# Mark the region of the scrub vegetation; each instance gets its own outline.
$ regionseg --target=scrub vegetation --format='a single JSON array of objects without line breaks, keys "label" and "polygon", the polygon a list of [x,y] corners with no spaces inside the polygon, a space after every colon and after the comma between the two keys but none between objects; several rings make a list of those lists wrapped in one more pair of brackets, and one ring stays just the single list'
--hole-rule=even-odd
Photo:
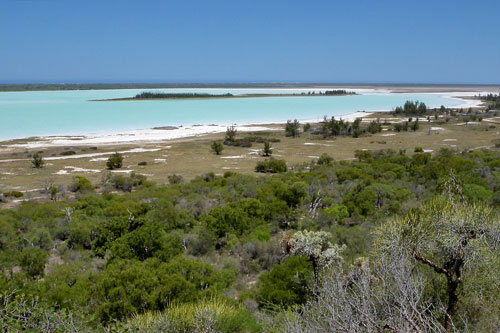
[{"label": "scrub vegetation", "polygon": [[76,197],[36,203],[28,201],[15,208],[0,210],[0,325],[8,331],[26,328],[36,331],[66,332],[71,331],[231,332],[394,331],[494,331],[499,329],[500,223],[498,208],[500,201],[500,153],[495,151],[455,152],[445,148],[434,154],[419,152],[412,155],[390,149],[357,152],[355,161],[334,161],[328,154],[290,170],[278,160],[260,161],[264,172],[276,172],[272,175],[246,175],[228,171],[220,177],[210,172],[185,183],[180,176],[171,177],[169,185],[156,184],[139,175],[103,175],[101,182],[92,184],[82,176],[74,179]]},{"label": "scrub vegetation", "polygon": [[[163,181],[149,180],[147,175],[128,168],[150,168],[141,155],[133,162],[131,154],[112,153],[101,159],[102,170],[87,169],[98,177],[87,178],[83,172],[73,176],[66,190],[50,177],[43,184],[44,199],[31,200],[29,192],[5,191],[0,196],[0,326],[4,331],[77,332],[337,332],[410,332],[492,332],[500,330],[500,304],[498,296],[500,281],[500,152],[496,141],[491,138],[497,111],[425,109],[419,103],[407,102],[402,108],[405,117],[347,121],[328,118],[305,129],[298,121],[290,121],[276,133],[243,136],[230,126],[222,138],[211,137],[191,144],[205,166],[209,157],[216,161],[241,159],[246,147],[239,143],[259,144],[242,163],[251,164],[246,172],[207,172],[185,179],[182,174],[170,173]],[[438,124],[453,133],[468,133],[471,140],[488,140],[489,148],[459,150],[445,143],[430,153],[428,146],[435,138],[430,124]],[[336,149],[342,149],[349,139],[356,147],[371,143],[383,148],[391,137],[408,142],[410,149],[401,149],[401,141],[394,142],[395,149],[356,149],[351,160],[339,160]],[[42,159],[39,151],[20,161],[34,174],[48,171],[58,159]],[[302,152],[298,150],[314,149],[318,155],[292,164],[289,158]],[[466,125],[465,118],[491,120],[488,125]],[[397,123],[407,127],[408,133],[398,133]],[[441,133],[440,142],[457,141]],[[382,129],[392,135],[380,141]],[[33,164],[40,160],[40,169]]]}]

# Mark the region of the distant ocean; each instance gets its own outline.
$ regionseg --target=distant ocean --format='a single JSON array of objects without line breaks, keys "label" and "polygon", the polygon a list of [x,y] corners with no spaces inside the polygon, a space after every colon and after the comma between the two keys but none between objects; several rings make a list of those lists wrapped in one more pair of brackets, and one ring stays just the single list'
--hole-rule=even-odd
[{"label": "distant ocean", "polygon": [[89,100],[131,97],[145,91],[180,92],[192,92],[216,94],[230,93],[234,95],[252,93],[298,93],[311,91],[315,89],[141,89],[62,91],[0,92],[0,140],[4,140],[37,136],[74,135],[90,135],[110,133],[121,133],[161,126],[186,126],[198,124],[202,125],[257,124],[276,122],[284,122],[288,119],[295,119],[311,121],[321,120],[325,115],[339,117],[359,111],[376,111],[391,110],[409,100],[418,100],[426,103],[428,107],[438,107],[442,105],[449,107],[461,105],[465,101],[442,94],[401,94],[372,91],[362,91],[360,95],[328,97],[276,97],[229,99],[222,99],[143,101],[93,102]]}]

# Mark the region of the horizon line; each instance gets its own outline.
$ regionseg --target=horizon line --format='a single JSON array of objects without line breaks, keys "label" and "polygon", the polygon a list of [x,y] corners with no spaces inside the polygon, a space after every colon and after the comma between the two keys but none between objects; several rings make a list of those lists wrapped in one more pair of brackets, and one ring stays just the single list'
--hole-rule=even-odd
[{"label": "horizon line", "polygon": [[49,80],[47,81],[25,81],[21,82],[9,81],[0,82],[0,85],[73,85],[155,85],[180,85],[184,86],[193,85],[302,85],[307,85],[358,86],[500,86],[500,83],[473,83],[427,82],[423,83],[409,82],[339,82],[317,81],[154,81],[156,80],[148,81],[98,81],[81,81],[61,80],[53,81]]}]

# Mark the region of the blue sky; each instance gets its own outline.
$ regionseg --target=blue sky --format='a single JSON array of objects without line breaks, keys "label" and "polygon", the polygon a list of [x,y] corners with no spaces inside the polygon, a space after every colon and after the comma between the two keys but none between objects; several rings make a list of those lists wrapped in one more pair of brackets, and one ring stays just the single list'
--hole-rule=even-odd
[{"label": "blue sky", "polygon": [[0,82],[321,82],[344,83],[500,83],[500,27],[498,20],[500,1],[422,0],[295,1],[291,0],[203,1],[105,0],[0,0]]}]

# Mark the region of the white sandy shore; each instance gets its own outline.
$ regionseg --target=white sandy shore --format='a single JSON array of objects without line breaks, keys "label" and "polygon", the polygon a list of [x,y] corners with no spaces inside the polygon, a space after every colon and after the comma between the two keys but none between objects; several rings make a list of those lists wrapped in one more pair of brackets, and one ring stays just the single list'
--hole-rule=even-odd
[{"label": "white sandy shore", "polygon": [[[229,125],[201,125],[197,126],[189,126],[170,129],[152,129],[129,131],[131,132],[103,134],[84,136],[59,136],[41,137],[25,143],[8,145],[9,148],[23,148],[32,149],[48,147],[79,146],[86,146],[93,145],[97,146],[126,144],[146,142],[153,143],[168,140],[199,136],[208,134],[225,132]],[[271,128],[263,125],[256,124],[254,125],[235,125],[236,130],[240,132],[250,132],[271,130]],[[351,114],[338,117],[341,119],[352,122],[357,118],[370,116],[373,113],[367,112],[356,112]],[[300,121],[304,123],[309,122],[313,123],[318,121],[318,119]],[[57,157],[51,159],[63,159],[72,158],[72,156],[67,156],[63,157]],[[85,157],[100,156],[95,154],[85,154]],[[280,123],[271,123],[274,124],[282,124]]]},{"label": "white sandy shore", "polygon": [[[175,139],[199,136],[214,133],[221,133],[226,131],[227,125],[201,125],[199,126],[189,126],[172,129],[146,129],[120,133],[113,133],[82,136],[57,136],[36,138],[20,144],[14,144],[6,146],[8,148],[23,148],[32,149],[48,147],[67,146],[87,146],[92,145],[96,146],[128,144],[137,143],[152,143]],[[484,95],[489,92],[448,92],[446,93],[432,93],[459,100],[464,103],[454,108],[463,108],[476,107],[480,105],[482,101],[476,100],[467,100],[456,97],[470,97],[480,94]],[[393,93],[390,89],[366,89],[354,88],[356,89],[345,88],[346,90],[353,91],[359,94],[389,94]],[[241,132],[272,130],[264,125],[254,124],[256,125],[235,125],[236,129]],[[355,112],[348,115],[338,117],[338,118],[351,122],[358,118],[370,116],[374,112]],[[312,122],[310,123],[318,122],[318,119],[301,119],[301,123]],[[47,160],[52,159],[65,159],[72,158],[70,155],[64,157],[46,158]],[[84,154],[85,157],[100,156],[93,154]],[[73,158],[79,158],[84,155],[77,155]],[[325,90],[320,88],[311,90]],[[382,111],[391,111],[389,110],[379,110]]]},{"label": "white sandy shore", "polygon": [[[83,136],[53,137],[42,137],[36,140],[20,144],[9,145],[9,147],[16,148],[28,148],[30,149],[48,147],[65,146],[113,145],[145,142],[150,143],[182,138],[198,136],[213,133],[221,133],[226,131],[227,126],[217,125],[204,125],[200,126],[181,127],[176,129],[162,130],[164,129],[155,129],[139,130],[122,133]],[[241,132],[258,131],[270,130],[268,127],[258,126],[235,126],[236,130]],[[101,156],[97,154],[86,154],[86,157]],[[59,157],[53,159],[64,159]],[[65,156],[64,158],[70,157],[72,156]]]}]

